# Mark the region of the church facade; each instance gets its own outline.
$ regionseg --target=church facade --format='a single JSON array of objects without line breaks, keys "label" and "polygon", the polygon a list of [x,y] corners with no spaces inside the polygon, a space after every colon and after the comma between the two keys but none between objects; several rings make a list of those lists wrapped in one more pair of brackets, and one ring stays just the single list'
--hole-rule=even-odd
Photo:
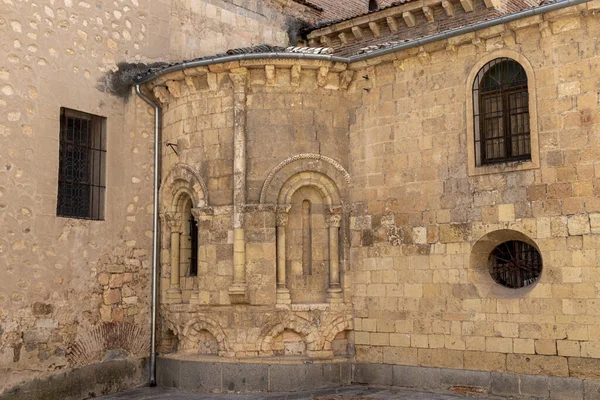
[{"label": "church facade", "polygon": [[[126,5],[127,9],[91,11],[80,5],[34,10],[31,22],[7,18],[3,29],[13,36],[1,87],[6,115],[0,200],[4,203],[2,257],[7,275],[0,297],[0,370],[7,395],[44,392],[50,379],[78,380],[87,391],[114,391],[145,382],[151,332],[152,237],[157,235],[157,384],[204,391],[292,390],[358,383],[522,396],[600,398],[600,123],[598,111],[600,73],[598,1],[555,2],[447,0],[353,5],[347,11],[327,2],[274,2],[263,7],[209,2],[167,2],[170,12],[145,4]],[[157,205],[158,229],[153,233],[152,175],[156,167],[161,181]],[[142,97],[126,86],[129,97],[119,97],[114,79],[129,74]],[[67,32],[76,41],[55,49],[52,38]],[[88,378],[87,373],[118,370],[119,379]],[[153,164],[154,130],[159,133],[160,163]],[[165,62],[134,69],[120,61]],[[33,36],[48,39],[47,47],[26,44]],[[80,65],[84,53],[102,68]],[[116,36],[104,18],[125,29]],[[41,67],[53,67],[57,78],[51,78]],[[264,18],[267,9],[278,28]]]}]

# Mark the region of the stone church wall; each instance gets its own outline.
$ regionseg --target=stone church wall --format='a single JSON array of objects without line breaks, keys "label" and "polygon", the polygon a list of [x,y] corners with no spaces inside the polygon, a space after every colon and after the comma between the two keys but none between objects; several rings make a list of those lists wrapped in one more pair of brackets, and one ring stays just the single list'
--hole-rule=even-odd
[{"label": "stone church wall", "polygon": [[[598,104],[598,77],[600,73],[596,38],[600,29],[591,3],[500,26],[386,56],[359,71],[354,89],[360,94],[360,104],[353,109],[357,119],[350,124],[350,173],[354,182],[350,199],[356,205],[350,219],[352,284],[357,362],[394,364],[597,379],[600,355],[599,252],[599,166],[600,146]],[[528,70],[529,90],[534,92],[534,103],[530,105],[533,132],[539,130],[539,168],[535,164],[535,153],[529,169],[515,170],[525,165],[481,171],[470,164],[468,128],[473,117],[469,109],[473,72],[495,57],[512,57]],[[502,289],[492,281],[487,269],[488,246],[481,258],[482,246],[491,241],[501,241],[527,237],[539,247],[544,262],[540,282],[526,291]]]}]

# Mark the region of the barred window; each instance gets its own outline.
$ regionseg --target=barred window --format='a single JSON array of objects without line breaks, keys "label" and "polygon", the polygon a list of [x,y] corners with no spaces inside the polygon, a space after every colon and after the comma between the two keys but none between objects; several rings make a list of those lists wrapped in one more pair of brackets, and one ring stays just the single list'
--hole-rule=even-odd
[{"label": "barred window", "polygon": [[539,279],[542,268],[542,259],[540,254],[535,247],[527,243],[516,240],[511,240],[500,244],[494,248],[489,257],[489,268],[492,278],[501,285],[509,288],[516,289],[531,285]]},{"label": "barred window", "polygon": [[60,122],[60,142],[57,215],[63,217],[100,220],[104,220],[106,152],[105,118],[61,107]]},{"label": "barred window", "polygon": [[506,162],[531,160],[531,150],[528,83],[526,72],[520,64],[509,58],[497,58],[484,65],[477,75],[473,87],[474,127],[476,164],[479,166]]}]

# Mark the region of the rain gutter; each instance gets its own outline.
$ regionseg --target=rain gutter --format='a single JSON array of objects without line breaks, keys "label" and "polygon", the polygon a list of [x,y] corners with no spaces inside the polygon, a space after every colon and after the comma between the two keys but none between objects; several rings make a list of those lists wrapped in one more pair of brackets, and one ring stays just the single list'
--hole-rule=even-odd
[{"label": "rain gutter", "polygon": [[159,244],[159,211],[158,213],[160,178],[160,125],[161,107],[146,96],[141,91],[140,84],[135,85],[136,94],[154,109],[154,168],[153,191],[153,221],[152,250],[151,307],[151,331],[149,381],[149,386],[156,386],[156,333],[157,311],[157,295]]},{"label": "rain gutter", "polygon": [[207,58],[179,63],[153,72],[143,77],[139,77],[135,81],[138,85],[148,82],[162,75],[191,68],[231,62],[264,59],[310,60],[336,62],[349,64],[370,59],[403,50],[426,45],[433,42],[450,38],[518,20],[585,3],[591,0],[567,0],[541,6],[464,26],[422,38],[408,41],[404,43],[395,44],[385,48],[362,54],[346,57],[331,55],[284,52],[250,53]]}]

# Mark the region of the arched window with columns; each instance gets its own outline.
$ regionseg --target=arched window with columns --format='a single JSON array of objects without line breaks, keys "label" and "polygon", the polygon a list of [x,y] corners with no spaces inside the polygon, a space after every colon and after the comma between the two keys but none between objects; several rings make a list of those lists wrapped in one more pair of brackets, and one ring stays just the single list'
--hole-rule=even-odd
[{"label": "arched window with columns", "polygon": [[338,302],[342,301],[339,261],[340,257],[339,233],[341,218],[341,202],[338,188],[330,178],[318,172],[308,171],[296,174],[288,179],[281,188],[278,199],[277,214],[277,302],[281,304]]},{"label": "arched window with columns", "polygon": [[204,263],[199,254],[199,250],[202,245],[199,241],[198,220],[202,210],[207,208],[206,186],[190,165],[175,164],[167,175],[163,182],[159,197],[164,211],[162,215],[163,249],[168,251],[168,257],[161,261],[166,264],[163,273],[169,277],[163,281],[163,295],[166,303],[199,302],[198,284],[199,266]]}]

